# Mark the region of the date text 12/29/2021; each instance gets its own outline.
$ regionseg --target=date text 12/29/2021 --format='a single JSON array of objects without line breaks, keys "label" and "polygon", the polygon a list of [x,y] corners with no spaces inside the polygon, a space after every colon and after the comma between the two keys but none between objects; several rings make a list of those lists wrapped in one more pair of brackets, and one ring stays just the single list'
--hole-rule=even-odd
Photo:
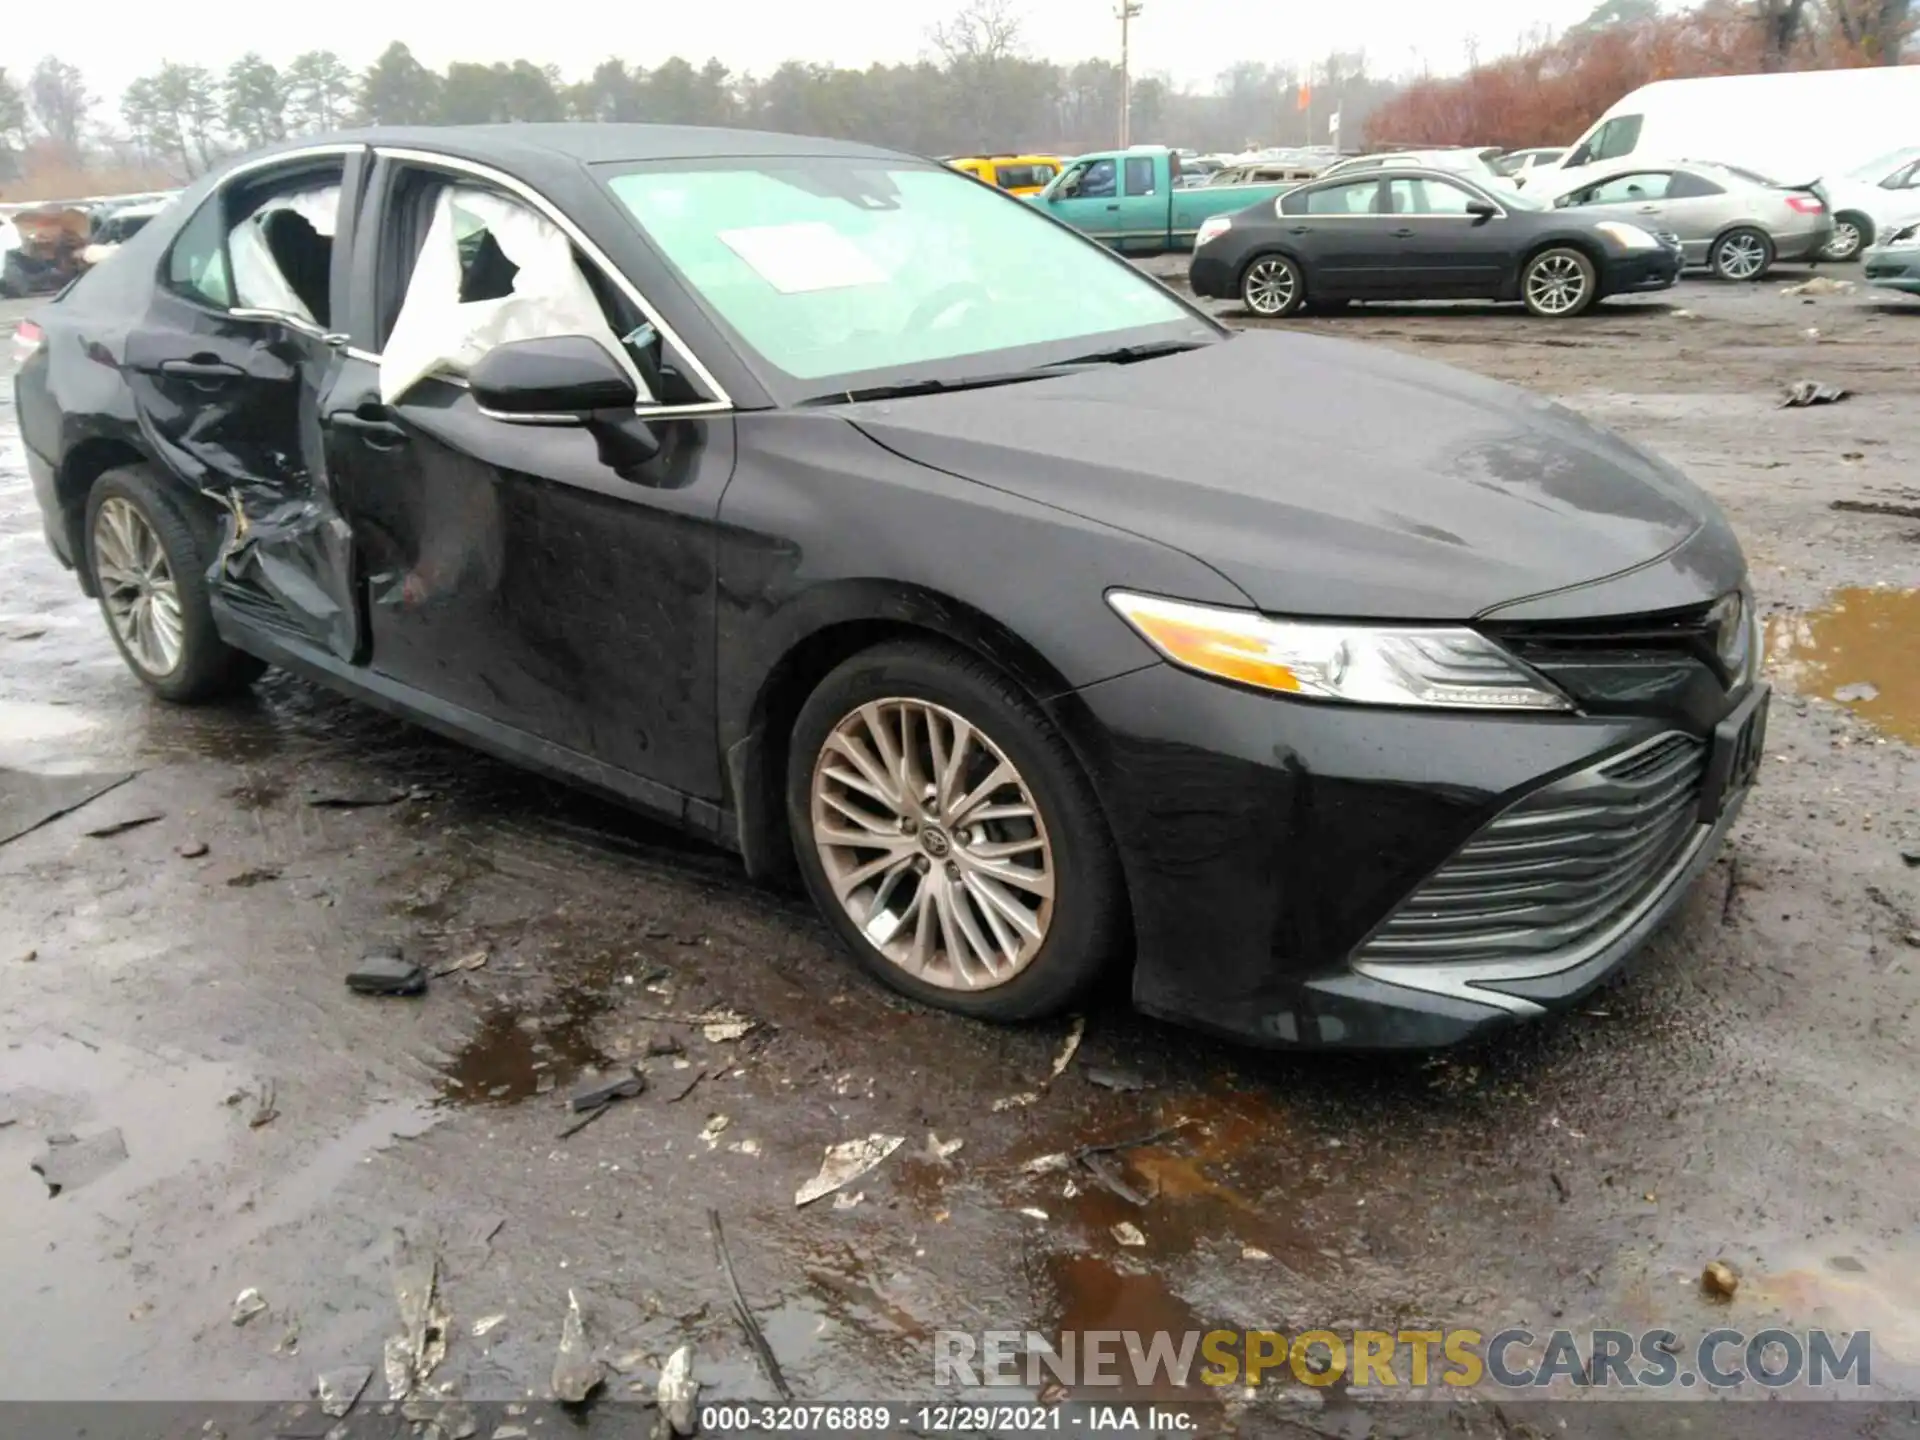
[{"label": "date text 12/29/2021", "polygon": [[1068,1407],[1037,1404],[931,1403],[719,1404],[701,1407],[700,1432],[717,1436],[774,1435],[1001,1435],[1026,1432],[1094,1433],[1127,1432],[1144,1435],[1169,1435],[1197,1431],[1200,1422],[1195,1413],[1181,1406],[1134,1404],[1098,1404]]}]

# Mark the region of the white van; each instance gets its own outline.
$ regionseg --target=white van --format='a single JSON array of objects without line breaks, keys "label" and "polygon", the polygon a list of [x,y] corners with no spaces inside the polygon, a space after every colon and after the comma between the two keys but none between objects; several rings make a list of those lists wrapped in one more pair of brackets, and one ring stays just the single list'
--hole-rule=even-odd
[{"label": "white van", "polygon": [[1559,193],[1573,187],[1584,171],[1636,154],[1714,162],[1740,167],[1786,183],[1807,183],[1881,145],[1901,144],[1920,132],[1920,65],[1658,81],[1635,90],[1609,108],[1555,166],[1537,167],[1525,177],[1528,186]]}]

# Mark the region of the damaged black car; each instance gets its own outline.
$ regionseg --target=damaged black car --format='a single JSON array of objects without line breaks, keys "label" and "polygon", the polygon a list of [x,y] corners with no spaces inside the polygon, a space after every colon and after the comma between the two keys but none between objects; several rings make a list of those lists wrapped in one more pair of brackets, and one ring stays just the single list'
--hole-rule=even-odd
[{"label": "damaged black car", "polygon": [[170,701],[207,700],[279,666],[511,759],[669,818],[738,852],[755,879],[799,878],[858,961],[911,997],[998,1021],[1055,1013],[1119,970],[1143,1010],[1268,1045],[1437,1046],[1572,1002],[1635,953],[1716,852],[1755,774],[1767,709],[1744,557],[1718,508],[1673,468],[1533,395],[1384,350],[1299,334],[1236,333],[1044,213],[931,162],[853,144],[714,130],[520,125],[360,132],[247,157],[208,177],[19,329],[18,411],[49,543],[94,597],[133,674]]}]

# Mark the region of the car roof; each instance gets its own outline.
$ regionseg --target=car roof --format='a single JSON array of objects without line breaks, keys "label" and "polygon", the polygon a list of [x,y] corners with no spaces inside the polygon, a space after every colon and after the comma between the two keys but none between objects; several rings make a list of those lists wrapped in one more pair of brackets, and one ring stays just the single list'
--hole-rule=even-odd
[{"label": "car roof", "polygon": [[723,127],[576,122],[440,126],[372,126],[309,137],[248,156],[250,160],[332,144],[354,143],[414,148],[479,160],[514,161],[539,165],[567,159],[585,165],[659,160],[776,157],[856,158],[924,161],[884,148],[847,141]]}]

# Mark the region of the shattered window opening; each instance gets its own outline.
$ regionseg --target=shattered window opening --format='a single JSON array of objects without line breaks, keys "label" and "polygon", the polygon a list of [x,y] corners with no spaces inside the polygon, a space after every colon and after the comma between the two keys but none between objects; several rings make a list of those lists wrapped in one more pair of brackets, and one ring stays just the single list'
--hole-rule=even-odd
[{"label": "shattered window opening", "polygon": [[233,290],[238,306],[277,312],[327,328],[331,321],[330,273],[341,192],[338,182],[274,194],[256,206],[231,232],[227,241],[233,269]]},{"label": "shattered window opening", "polygon": [[392,405],[428,376],[463,378],[480,357],[499,344],[530,339],[582,334],[602,345],[633,380],[644,401],[658,394],[618,335],[629,326],[617,329],[567,236],[547,218],[493,190],[465,184],[447,184],[435,195],[431,220],[383,350],[380,378],[381,399]]}]

